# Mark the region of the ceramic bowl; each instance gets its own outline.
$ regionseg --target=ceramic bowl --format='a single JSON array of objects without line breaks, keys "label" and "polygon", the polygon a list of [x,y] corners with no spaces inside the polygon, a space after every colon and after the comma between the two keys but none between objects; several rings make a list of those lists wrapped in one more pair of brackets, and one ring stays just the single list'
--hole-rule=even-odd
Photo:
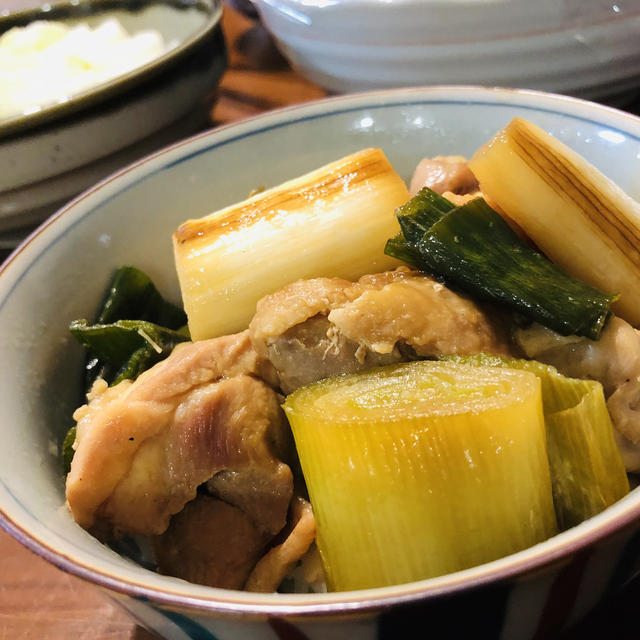
[{"label": "ceramic bowl", "polygon": [[15,229],[34,226],[75,195],[116,170],[153,151],[204,128],[217,84],[227,62],[220,22],[222,9],[220,0],[66,0],[61,2],[23,11],[0,14],[0,34],[15,26],[23,26],[35,20],[54,20],[72,24],[85,22],[94,27],[107,17],[116,16],[129,33],[152,29],[161,32],[164,41],[176,44],[160,57],[102,84],[71,96],[64,102],[45,105],[37,111],[0,120],[0,232],[6,240],[16,236]]},{"label": "ceramic bowl", "polygon": [[274,185],[366,146],[381,146],[401,176],[408,179],[418,161],[425,155],[470,154],[517,114],[535,122],[571,146],[636,197],[640,195],[637,174],[640,151],[640,119],[609,108],[574,99],[532,92],[460,87],[443,87],[380,92],[332,99],[274,112],[200,135],[140,161],[81,195],[41,226],[7,261],[0,272],[0,523],[23,544],[62,569],[95,583],[144,625],[165,637],[227,640],[289,638],[368,640],[411,637],[416,628],[448,629],[449,637],[529,638],[577,621],[597,602],[640,570],[640,493],[638,489],[599,515],[534,547],[490,563],[442,577],[380,589],[324,594],[257,594],[204,587],[154,573],[107,548],[74,523],[65,507],[64,484],[57,452],[74,407],[80,402],[82,352],[66,330],[71,319],[93,315],[114,268],[131,263],[148,272],[167,296],[179,301],[170,235],[186,217],[198,217],[245,197],[257,185]]},{"label": "ceramic bowl", "polygon": [[611,3],[598,0],[538,1],[506,0],[253,0],[280,50],[302,74],[331,91],[341,93],[381,88],[437,84],[481,84],[487,86],[519,87],[567,94],[599,100],[621,100],[640,86],[640,40],[637,35],[640,24],[640,4],[635,1]]}]

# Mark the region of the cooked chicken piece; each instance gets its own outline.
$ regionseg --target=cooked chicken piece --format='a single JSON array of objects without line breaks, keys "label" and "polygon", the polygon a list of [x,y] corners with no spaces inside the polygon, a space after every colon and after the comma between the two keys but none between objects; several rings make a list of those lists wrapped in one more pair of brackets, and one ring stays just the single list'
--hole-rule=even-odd
[{"label": "cooked chicken piece", "polygon": [[326,578],[320,553],[315,541],[310,547],[306,554],[301,558],[301,568],[304,581],[310,586],[313,592],[327,592]]},{"label": "cooked chicken piece", "polygon": [[260,300],[249,329],[252,341],[259,354],[271,361],[277,371],[282,391],[288,393],[301,386],[335,373],[351,373],[376,365],[447,354],[469,354],[484,352],[510,356],[508,341],[499,321],[491,317],[471,300],[455,293],[436,281],[402,266],[396,271],[364,276],[356,283],[336,278],[321,278],[298,281]]},{"label": "cooked chicken piece", "polygon": [[[290,473],[288,466],[286,472],[287,482],[274,482],[274,475],[272,466],[250,465],[220,472],[207,481],[206,488],[210,494],[238,507],[243,511],[248,514],[268,532],[274,534],[280,531],[283,526],[283,507],[285,511],[292,495],[292,484],[288,480]],[[244,400],[249,404],[253,401],[245,396]],[[281,428],[288,430],[288,423]],[[248,430],[247,435],[253,437],[252,433]]]},{"label": "cooked chicken piece", "polygon": [[258,528],[242,509],[200,492],[194,500],[186,504],[183,510],[172,517],[169,527],[164,533],[153,540],[154,551],[159,572],[193,582],[214,587],[265,592],[276,591],[283,579],[308,550],[315,538],[315,522],[310,504],[301,497],[294,498],[291,503],[287,525],[275,539]]},{"label": "cooked chicken piece", "polygon": [[620,385],[607,399],[607,405],[611,418],[620,434],[634,444],[640,443],[640,384],[638,375]]},{"label": "cooked chicken piece", "polygon": [[452,192],[446,191],[442,195],[452,203],[457,206],[461,206],[474,199],[478,197],[484,197],[481,191],[475,191],[471,193],[457,194]]},{"label": "cooked chicken piece", "polygon": [[259,529],[242,509],[200,493],[194,500],[186,504],[183,510],[172,517],[168,530],[154,540],[154,552],[160,573],[177,577],[194,583],[229,589],[242,589],[252,569],[264,551],[270,536]]},{"label": "cooked chicken piece", "polygon": [[631,473],[640,473],[640,447],[626,438],[616,430],[615,430],[614,434],[617,445],[621,455],[622,460],[626,470]]},{"label": "cooked chicken piece", "polygon": [[249,576],[244,587],[246,591],[261,592],[269,592],[276,591],[283,579],[293,568],[308,550],[315,538],[316,530],[315,521],[310,503],[299,496],[292,501],[290,521],[284,541],[271,549],[258,562]]},{"label": "cooked chicken piece", "polygon": [[610,318],[597,341],[575,336],[563,336],[538,324],[534,324],[530,328],[516,330],[515,335],[516,343],[522,348],[526,356],[555,366],[561,373],[571,377],[593,379],[599,381],[603,386],[605,395],[609,396],[624,383],[640,375],[640,334],[633,327],[623,320],[615,316]]},{"label": "cooked chicken piece", "polygon": [[358,342],[348,339],[336,330],[325,314],[318,314],[288,329],[276,339],[268,338],[266,342],[256,344],[270,357],[280,376],[280,387],[284,393],[289,393],[297,388],[323,378],[401,361],[403,357],[399,349],[395,349],[390,353],[380,354],[362,347]]},{"label": "cooked chicken piece", "polygon": [[392,272],[363,276],[358,282],[358,296],[349,303],[331,310],[327,318],[339,332],[378,353],[391,353],[399,341],[408,344],[418,356],[431,356],[445,354],[468,354],[482,352],[508,354],[507,340],[496,320],[491,318],[473,301],[452,291],[439,282],[407,268],[400,268]]},{"label": "cooked chicken piece", "polygon": [[640,471],[640,333],[622,319],[612,316],[602,332],[600,339],[596,341],[575,336],[563,337],[551,330],[536,324],[529,328],[516,331],[515,340],[526,356],[554,366],[563,374],[571,377],[597,380],[602,384],[621,453],[628,471]]},{"label": "cooked chicken piece", "polygon": [[478,182],[468,166],[465,158],[461,156],[437,156],[433,158],[424,158],[417,166],[412,177],[409,190],[412,197],[421,189],[426,186],[440,194],[451,192],[455,194],[468,194],[478,190]]},{"label": "cooked chicken piece", "polygon": [[[240,334],[178,346],[169,357],[141,375],[135,382],[124,382],[111,388],[96,387],[88,404],[78,409],[74,416],[78,423],[76,451],[66,485],[67,500],[76,522],[100,535],[125,533],[147,535],[162,533],[168,525],[170,517],[195,497],[197,488],[221,472],[237,472],[245,481],[245,495],[239,500],[239,481],[234,482],[225,499],[244,511],[259,529],[274,535],[284,526],[293,484],[291,471],[284,462],[290,445],[290,433],[275,391],[256,376],[273,374],[252,348],[247,331]],[[269,503],[269,513],[264,509],[263,504]]]}]

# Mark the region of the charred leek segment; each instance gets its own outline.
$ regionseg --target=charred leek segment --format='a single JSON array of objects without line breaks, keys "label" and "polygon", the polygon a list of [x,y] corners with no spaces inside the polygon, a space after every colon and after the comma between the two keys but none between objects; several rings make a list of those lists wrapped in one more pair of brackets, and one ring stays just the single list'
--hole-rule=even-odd
[{"label": "charred leek segment", "polygon": [[[528,247],[503,219],[480,197],[443,214],[441,206],[430,216],[431,204],[425,200],[418,208],[427,210],[421,217],[434,221],[418,240],[416,229],[421,226],[414,214],[411,225],[401,222],[408,249],[419,257],[412,264],[422,270],[442,277],[449,283],[478,298],[502,304],[564,335],[575,334],[597,339],[607,318],[612,297],[602,293],[568,275],[541,254]],[[387,251],[394,248],[392,244],[388,244]]]},{"label": "charred leek segment", "polygon": [[406,186],[379,149],[366,149],[198,220],[188,220],[173,235],[175,260],[191,334],[196,341],[245,329],[254,313],[257,300],[296,279],[322,276],[355,279],[366,273],[381,271],[397,265],[396,261],[383,253],[385,241],[399,230],[393,210],[410,198]]},{"label": "charred leek segment", "polygon": [[640,325],[640,205],[583,158],[540,128],[520,118],[516,118],[475,154],[469,165],[478,179],[482,191],[516,222],[547,256],[571,275],[603,291],[619,292],[620,296],[613,306],[615,313],[635,326]]},{"label": "charred leek segment", "polygon": [[559,527],[565,529],[575,525],[600,512],[621,498],[629,492],[629,483],[620,454],[615,442],[612,424],[607,410],[602,387],[597,381],[566,378],[553,367],[531,360],[504,360],[490,354],[464,357],[447,357],[447,360],[482,366],[501,366],[529,371],[538,376],[541,382],[543,406],[547,431],[547,445],[554,500]]},{"label": "charred leek segment", "polygon": [[331,378],[298,390],[287,398],[284,407],[291,425],[317,523],[318,543],[331,590],[346,590],[395,584],[440,575],[482,563],[528,547],[556,533],[556,525],[547,459],[539,380],[533,374],[523,371],[440,362],[422,361],[375,369],[365,373]]}]

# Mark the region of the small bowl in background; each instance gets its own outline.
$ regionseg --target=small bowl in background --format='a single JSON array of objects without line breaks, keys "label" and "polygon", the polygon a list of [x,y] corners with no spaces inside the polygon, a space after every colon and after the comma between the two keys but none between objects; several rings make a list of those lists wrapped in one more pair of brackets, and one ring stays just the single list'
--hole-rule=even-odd
[{"label": "small bowl in background", "polygon": [[637,179],[640,118],[581,100],[532,92],[466,87],[436,87],[345,96],[273,112],[194,137],[148,157],[84,193],[41,226],[0,268],[0,497],[0,523],[23,544],[62,569],[97,584],[144,625],[170,640],[193,638],[225,640],[289,638],[371,640],[413,637],[417,629],[446,630],[447,637],[520,639],[546,636],[580,619],[594,605],[640,571],[640,487],[595,517],[538,545],[487,564],[437,578],[377,589],[315,594],[255,593],[209,588],[152,572],[100,543],[75,523],[65,506],[64,480],[57,451],[74,409],[80,402],[83,352],[67,331],[70,320],[93,315],[115,268],[128,263],[145,270],[172,301],[180,300],[170,235],[186,218],[197,218],[246,197],[256,185],[272,186],[370,145],[382,148],[398,173],[407,181],[422,156],[471,154],[516,115],[529,119],[565,142],[636,198],[640,195]]},{"label": "small bowl in background", "polygon": [[273,35],[279,48],[297,70],[328,90],[338,93],[429,84],[474,84],[543,90],[614,103],[640,87],[640,4],[634,1],[611,3],[594,0],[539,0],[535,2],[524,0],[252,0],[256,5],[266,27]]},{"label": "small bowl in background", "polygon": [[206,126],[216,87],[226,65],[226,53],[220,22],[222,13],[221,0],[66,0],[51,5],[0,15],[0,33],[36,20],[56,20],[72,25],[82,22],[94,27],[107,17],[116,17],[130,35],[149,28],[161,33],[165,42],[175,44],[161,56],[101,84],[71,96],[64,102],[46,105],[37,111],[0,120],[0,246],[5,249],[22,238],[27,231],[77,194],[114,171],[151,152],[194,133]]}]

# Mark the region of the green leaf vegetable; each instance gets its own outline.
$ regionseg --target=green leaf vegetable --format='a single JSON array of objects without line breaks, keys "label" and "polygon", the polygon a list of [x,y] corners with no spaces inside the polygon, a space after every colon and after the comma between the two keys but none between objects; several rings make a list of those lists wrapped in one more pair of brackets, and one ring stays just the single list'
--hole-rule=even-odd
[{"label": "green leaf vegetable", "polygon": [[[116,272],[106,292],[104,300],[94,320],[94,325],[109,325],[123,320],[132,321],[145,321],[170,330],[185,332],[187,317],[184,311],[163,298],[148,275],[133,266],[122,266]],[[97,353],[94,346],[86,343],[90,335],[97,345],[101,343],[97,331],[79,333],[72,330],[75,336],[88,350],[85,385],[88,391],[96,378],[101,377],[110,383],[123,378],[119,370],[128,368],[124,365],[124,359],[112,352],[116,356],[114,360],[104,354]],[[134,340],[131,344],[131,357],[138,346],[146,346]],[[148,344],[149,362],[154,363]],[[81,334],[85,336],[85,342],[80,338]],[[136,377],[133,375],[124,377]]]},{"label": "green leaf vegetable", "polygon": [[86,319],[72,321],[70,328],[71,333],[91,353],[92,357],[102,363],[102,377],[112,385],[126,379],[134,379],[141,373],[169,355],[177,343],[189,340],[187,329],[176,331],[142,320],[119,320],[110,324],[89,324]]},{"label": "green leaf vegetable", "polygon": [[404,239],[396,237],[388,241],[385,252],[470,294],[479,299],[501,304],[564,335],[578,335],[597,340],[609,314],[610,306],[617,296],[605,294],[571,277],[541,254],[526,245],[504,220],[480,197],[456,207],[444,198],[425,188],[397,212]]},{"label": "green leaf vegetable", "polygon": [[[168,356],[177,344],[190,339],[186,326],[187,318],[183,310],[164,299],[148,276],[135,267],[124,266],[117,270],[94,322],[90,323],[85,319],[73,320],[70,325],[70,332],[87,350],[85,378],[85,390],[89,389],[95,380],[100,376],[112,386],[126,379],[135,379],[143,372]],[[67,433],[61,448],[63,468],[68,473],[74,453],[73,447],[76,429],[74,425]]]},{"label": "green leaf vegetable", "polygon": [[164,299],[147,274],[132,266],[123,266],[118,269],[109,288],[101,310],[96,319],[96,323],[105,324],[124,319],[133,320],[146,320],[171,329],[177,329],[185,325],[187,321],[186,313],[180,308]]}]

